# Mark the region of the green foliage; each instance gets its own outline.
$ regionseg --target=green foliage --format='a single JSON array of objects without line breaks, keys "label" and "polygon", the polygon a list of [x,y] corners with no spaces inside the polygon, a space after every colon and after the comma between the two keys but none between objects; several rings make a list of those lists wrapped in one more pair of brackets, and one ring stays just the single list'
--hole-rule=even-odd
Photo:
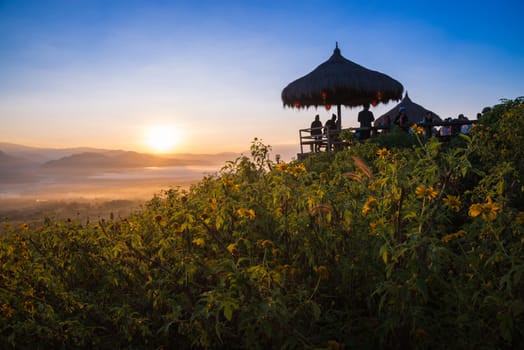
[{"label": "green foliage", "polygon": [[316,154],[302,162],[274,163],[268,159],[269,147],[254,139],[250,157],[244,156],[226,164],[219,173],[207,177],[187,191],[172,188],[151,199],[144,208],[125,219],[100,220],[97,224],[47,220],[35,229],[5,225],[0,240],[0,347],[8,349],[40,348],[249,349],[349,349],[518,348],[524,346],[524,214],[522,210],[522,98],[495,106],[471,134],[452,146],[442,144],[433,139],[423,141],[415,131],[403,148],[388,139],[359,143],[344,151]]},{"label": "green foliage", "polygon": [[406,131],[397,126],[396,126],[391,129],[375,138],[370,139],[365,142],[377,143],[380,147],[395,148],[402,148],[411,147],[417,145],[417,142],[414,136],[406,133]]},{"label": "green foliage", "polygon": [[524,140],[524,97],[520,97],[514,100],[505,100],[487,111],[474,129],[475,137],[473,141],[473,146],[479,169],[504,182],[499,190],[504,191],[509,200],[521,210],[524,210],[524,198],[523,194],[524,178],[524,154],[521,150]]}]

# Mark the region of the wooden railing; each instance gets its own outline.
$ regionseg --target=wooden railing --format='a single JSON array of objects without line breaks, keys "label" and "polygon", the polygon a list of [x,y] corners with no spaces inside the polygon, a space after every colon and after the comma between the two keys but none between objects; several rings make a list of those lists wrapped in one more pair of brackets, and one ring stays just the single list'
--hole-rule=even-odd
[{"label": "wooden railing", "polygon": [[[300,154],[304,155],[305,153],[327,151],[327,152],[339,150],[349,146],[349,143],[340,139],[339,135],[341,131],[348,130],[354,134],[354,141],[365,141],[358,137],[364,131],[369,131],[369,138],[375,137],[392,129],[394,127],[378,126],[369,127],[347,128],[340,130],[327,130],[324,127],[314,128],[299,129],[300,149]],[[471,126],[477,122],[476,120],[452,120],[450,121],[445,121],[418,125],[424,128],[429,128],[432,130],[436,127],[440,127],[440,130],[445,132],[435,136],[444,141],[448,140],[465,131],[463,126]],[[407,133],[411,127],[402,127]],[[309,146],[309,150],[303,150]]]},{"label": "wooden railing", "polygon": [[[340,130],[331,130],[328,128],[320,127],[316,128],[299,129],[300,148],[301,154],[304,154],[304,147],[309,147],[311,152],[319,152],[323,150],[328,152],[333,150],[337,150],[347,146],[347,142],[341,140],[339,137]],[[319,134],[315,134],[316,132],[320,132]]]}]

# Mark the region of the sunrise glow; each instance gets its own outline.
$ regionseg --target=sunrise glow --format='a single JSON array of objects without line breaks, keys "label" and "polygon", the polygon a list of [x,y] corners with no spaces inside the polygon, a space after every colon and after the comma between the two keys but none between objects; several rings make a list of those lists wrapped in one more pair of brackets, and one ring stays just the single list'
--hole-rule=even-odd
[{"label": "sunrise glow", "polygon": [[165,153],[173,151],[177,145],[179,145],[181,140],[181,136],[179,132],[174,126],[158,125],[148,127],[146,135],[146,143],[150,150],[157,153]]}]

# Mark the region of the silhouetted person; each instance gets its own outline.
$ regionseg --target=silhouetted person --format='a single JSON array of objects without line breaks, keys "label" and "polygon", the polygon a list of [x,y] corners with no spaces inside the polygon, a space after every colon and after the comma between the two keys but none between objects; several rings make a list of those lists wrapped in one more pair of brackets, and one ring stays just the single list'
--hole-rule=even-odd
[{"label": "silhouetted person", "polygon": [[426,112],[423,118],[420,122],[420,124],[424,126],[424,133],[426,138],[430,138],[433,134],[433,126],[431,125],[433,122],[433,120],[432,113],[428,111],[429,112]]},{"label": "silhouetted person", "polygon": [[406,107],[403,107],[403,106],[399,108],[399,112],[395,119],[394,123],[400,127],[401,128],[407,130],[407,129],[409,126],[408,115],[407,117]]},{"label": "silhouetted person", "polygon": [[[358,121],[360,124],[360,128],[371,128],[372,124],[372,123],[375,119],[373,114],[369,109],[369,104],[365,104],[363,107],[363,110],[359,112],[358,117]],[[370,137],[370,129],[364,130],[360,129],[360,140],[364,140]]]},{"label": "silhouetted person", "polygon": [[324,133],[327,135],[332,135],[338,131],[336,119],[337,118],[335,114],[333,114],[331,119],[327,120],[324,127]]},{"label": "silhouetted person", "polygon": [[338,141],[338,136],[339,132],[337,124],[337,116],[334,114],[332,114],[332,118],[325,123],[324,128],[324,132],[328,138],[331,142],[335,142]]},{"label": "silhouetted person", "polygon": [[461,130],[461,124],[464,119],[464,115],[463,114],[459,114],[456,118],[451,121],[453,125],[451,127],[451,132],[452,136],[455,136],[459,134]]},{"label": "silhouetted person", "polygon": [[440,136],[443,141],[449,141],[452,135],[452,129],[450,124],[452,120],[451,118],[446,118],[445,117],[444,122],[448,123],[448,124],[441,127],[440,132]]},{"label": "silhouetted person", "polygon": [[322,137],[322,123],[319,118],[319,116],[317,113],[314,120],[311,124],[311,136],[313,136],[314,140],[315,143],[310,145],[311,151],[319,152],[320,148],[320,141]]},{"label": "silhouetted person", "polygon": [[[469,124],[461,124],[460,129],[460,133],[467,134],[469,133],[472,125],[468,123]],[[466,122],[470,121],[469,120],[467,117],[462,114],[460,114],[458,118],[459,119],[461,123]]]},{"label": "silhouetted person", "polygon": [[389,132],[389,131],[392,126],[392,124],[391,119],[389,115],[386,115],[381,121],[379,125],[377,125],[383,128],[381,131],[383,133]]}]

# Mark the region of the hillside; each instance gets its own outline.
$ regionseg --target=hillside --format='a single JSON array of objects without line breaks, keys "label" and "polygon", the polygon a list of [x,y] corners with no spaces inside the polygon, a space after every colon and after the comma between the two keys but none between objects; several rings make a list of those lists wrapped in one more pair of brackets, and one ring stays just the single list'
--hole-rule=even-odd
[{"label": "hillside", "polygon": [[[303,161],[275,163],[266,157],[268,148],[260,142],[253,144],[251,155],[229,164],[217,175],[206,177],[188,189],[171,188],[155,196],[128,217],[72,217],[62,220],[46,217],[39,223],[4,224],[0,226],[0,254],[2,266],[0,277],[0,347],[8,349],[57,349],[364,349],[524,349],[524,173],[524,97],[498,105],[484,114],[470,134],[443,143],[436,138],[424,139],[422,128],[414,127],[409,134],[398,128],[367,142],[359,142],[339,152],[320,152]],[[391,145],[398,138],[409,139],[409,145]]]},{"label": "hillside", "polygon": [[4,151],[0,150],[0,167],[4,166],[5,167],[11,166],[19,164],[23,162],[23,159],[11,156],[5,153]]},{"label": "hillside", "polygon": [[45,169],[90,169],[94,170],[107,169],[121,169],[134,168],[153,167],[176,166],[182,166],[192,164],[202,164],[202,161],[194,160],[180,160],[172,158],[165,158],[152,155],[128,151],[113,151],[104,153],[90,152],[78,153],[55,160],[48,161],[41,166]]}]

